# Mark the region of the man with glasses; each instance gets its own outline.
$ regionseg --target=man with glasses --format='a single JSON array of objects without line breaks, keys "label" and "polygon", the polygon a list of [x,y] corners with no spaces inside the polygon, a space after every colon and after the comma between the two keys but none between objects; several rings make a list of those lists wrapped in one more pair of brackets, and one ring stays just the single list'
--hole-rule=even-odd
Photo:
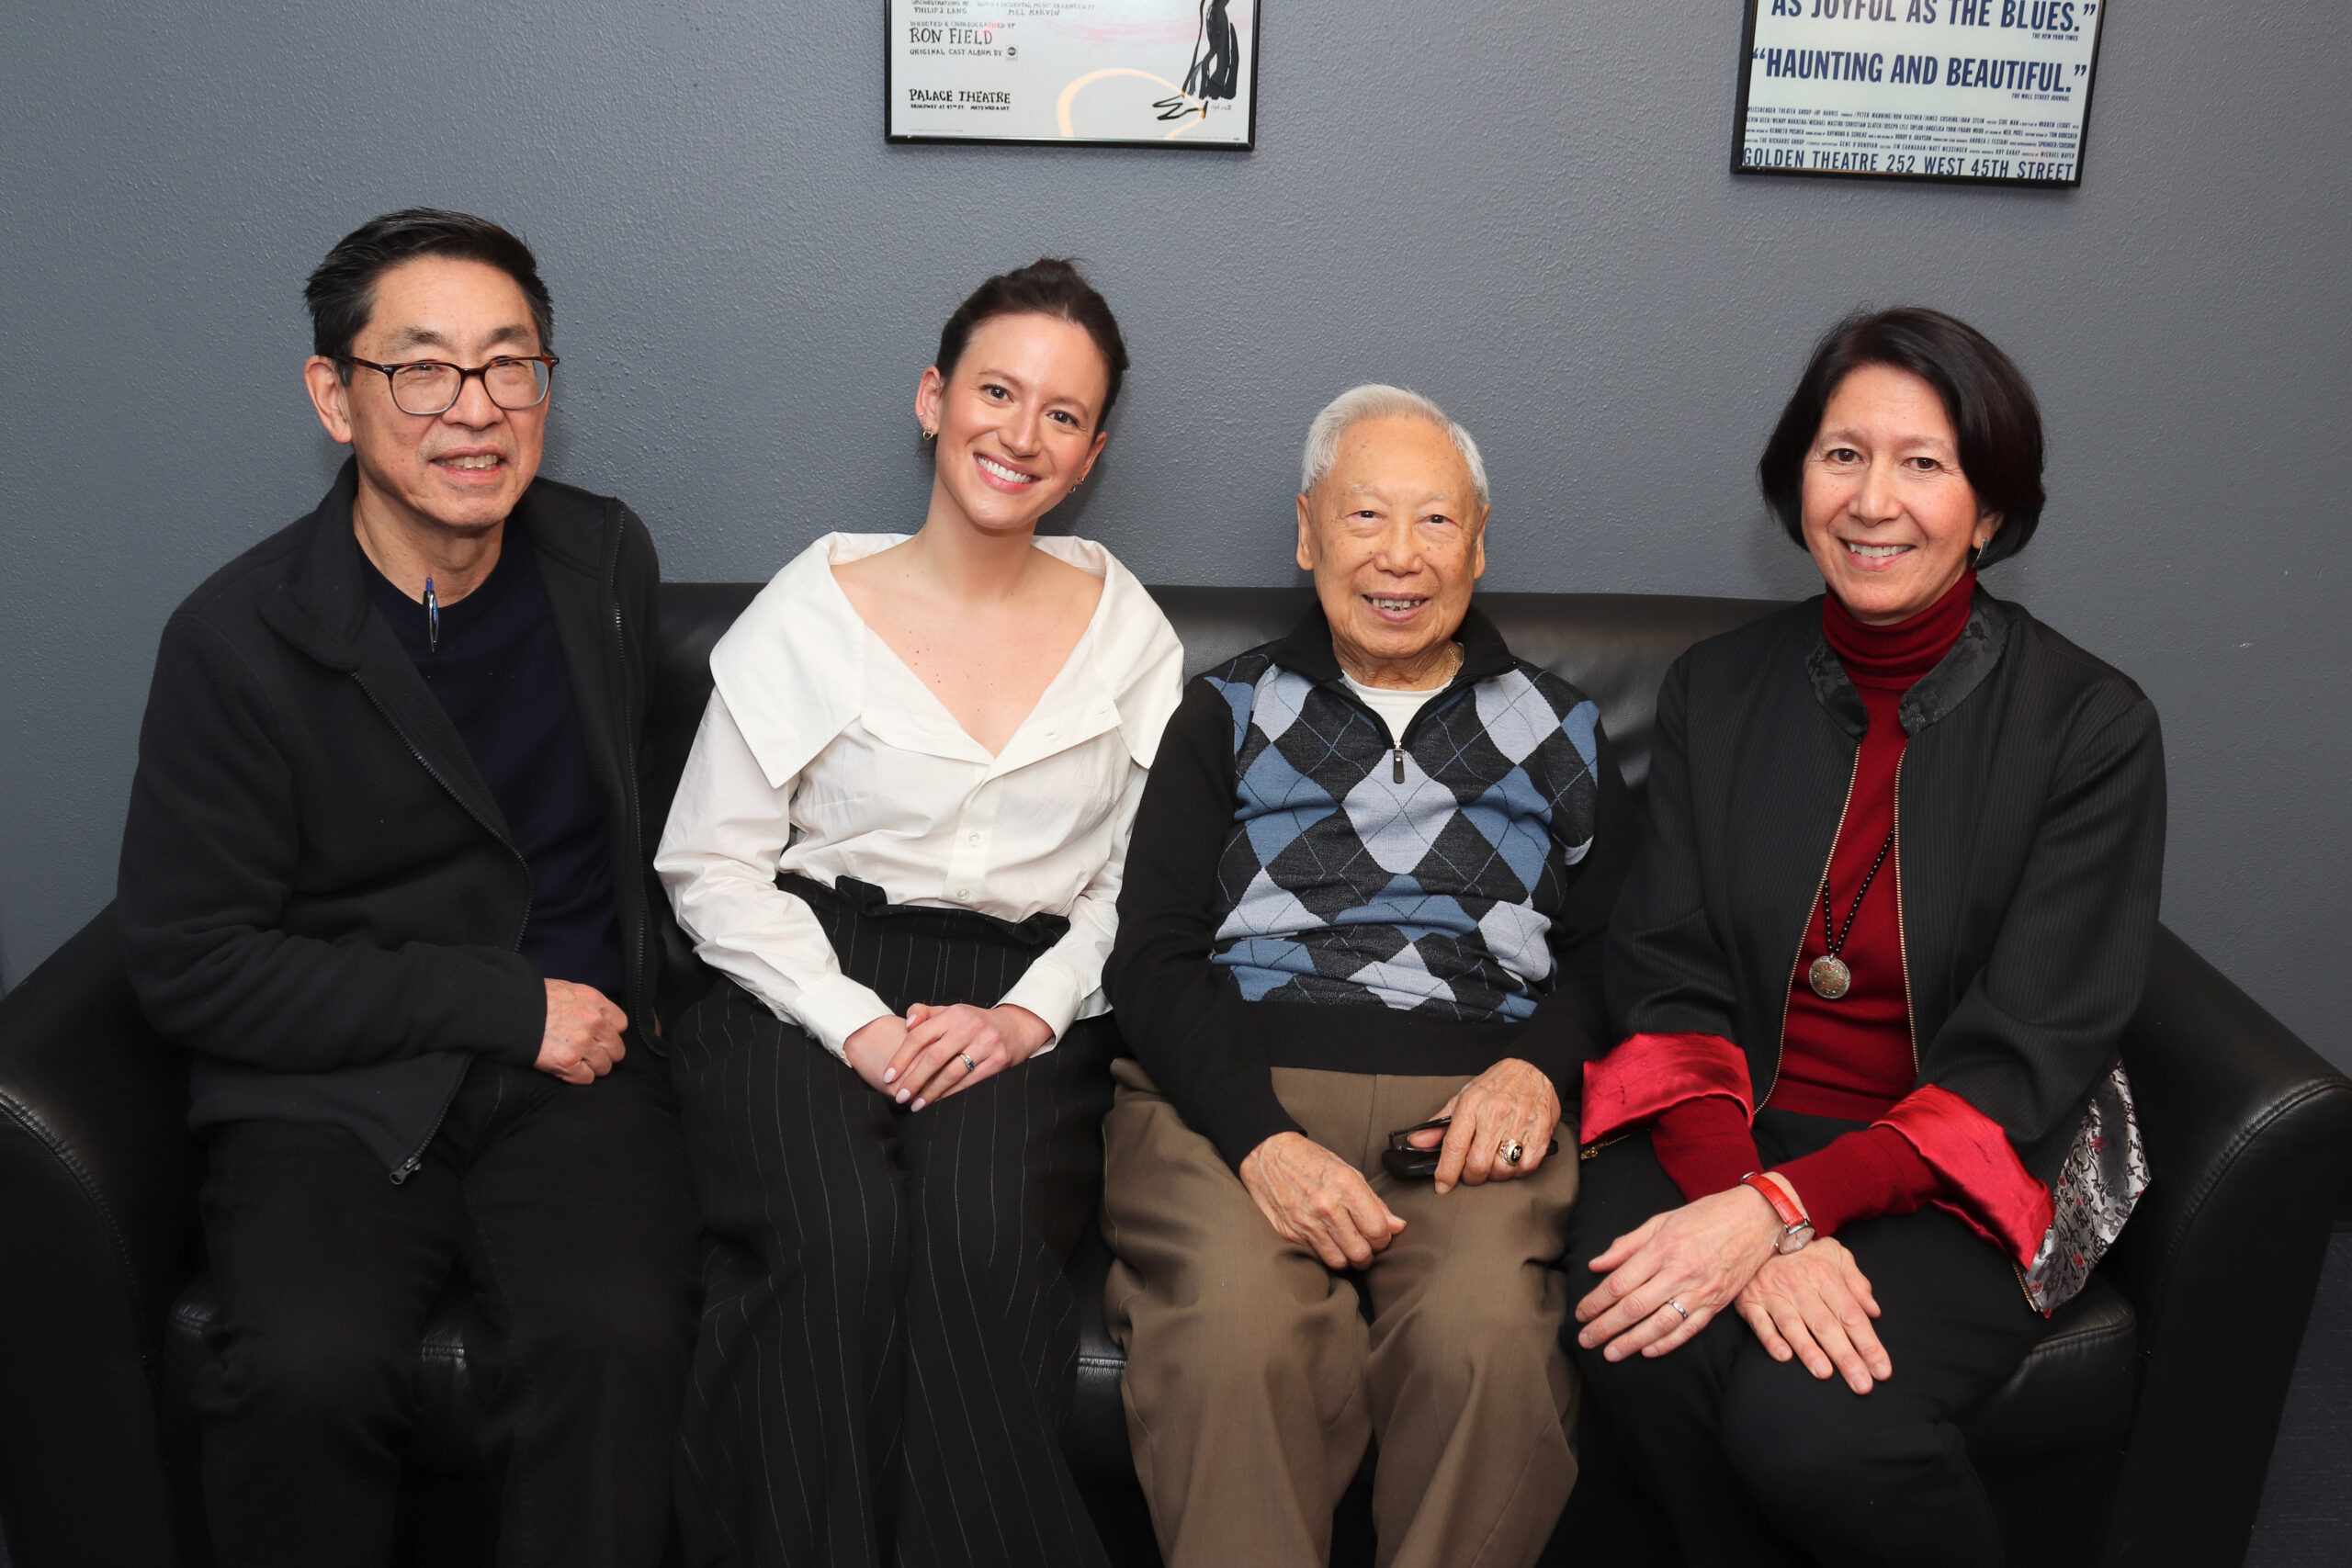
[{"label": "man with glasses", "polygon": [[656,1054],[661,898],[649,881],[638,778],[659,568],[646,528],[622,503],[538,478],[552,371],[550,298],[524,243],[483,219],[421,209],[379,217],[342,240],[308,280],[315,342],[304,381],[322,426],[353,453],[318,509],[218,571],[173,615],[162,637],[126,830],[117,908],[131,985],[158,1031],[191,1051],[191,1119],[208,1146],[202,1215],[219,1313],[199,1384],[207,1515],[223,1568],[385,1562],[426,1320],[455,1280],[469,1292],[493,1335],[481,1378],[487,1456],[502,1483],[501,1563],[654,1565],[667,1539],[671,1441],[690,1346],[694,1216],[684,1159]]}]

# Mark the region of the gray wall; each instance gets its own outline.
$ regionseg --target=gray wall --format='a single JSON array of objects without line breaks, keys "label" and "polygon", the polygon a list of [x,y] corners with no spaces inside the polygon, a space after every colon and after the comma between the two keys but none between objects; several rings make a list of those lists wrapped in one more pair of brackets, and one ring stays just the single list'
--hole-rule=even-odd
[{"label": "gray wall", "polygon": [[2068,193],[1734,180],[1724,171],[1736,48],[1734,5],[1272,0],[1256,153],[886,147],[880,134],[881,5],[593,0],[324,6],[270,0],[84,4],[10,13],[0,79],[7,369],[0,378],[0,955],[18,978],[106,900],[149,661],[167,610],[213,566],[309,507],[337,460],[300,395],[300,276],[331,241],[373,211],[420,201],[478,209],[522,229],[545,258],[565,358],[549,471],[629,498],[653,525],[674,578],[761,578],[823,530],[911,526],[927,483],[910,402],[939,320],[984,272],[1050,251],[1086,257],[1129,328],[1137,369],[1100,479],[1070,518],[1151,581],[1283,582],[1295,446],[1314,407],[1356,378],[1401,379],[1446,401],[1486,444],[1498,495],[1492,587],[1799,594],[1806,562],[1768,528],[1749,479],[1755,452],[1813,334],[1857,302],[1926,301],[1971,318],[2018,355],[2045,400],[2052,500],[2041,542],[1991,582],[2141,680],[2165,715],[2174,793],[2165,917],[2292,1026],[2352,1066],[2345,806],[2352,619],[2341,606],[2352,295],[2352,10],[2146,0],[2118,6],[2105,43],[2083,189]]}]

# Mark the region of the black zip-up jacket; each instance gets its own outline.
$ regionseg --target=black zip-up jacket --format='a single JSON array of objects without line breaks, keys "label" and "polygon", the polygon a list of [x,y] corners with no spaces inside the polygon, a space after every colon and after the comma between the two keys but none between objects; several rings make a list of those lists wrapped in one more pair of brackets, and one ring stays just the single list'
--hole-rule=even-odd
[{"label": "black zip-up jacket", "polygon": [[[318,510],[232,561],[188,597],[164,627],[141,735],[119,878],[117,914],[132,987],[159,1032],[191,1050],[191,1123],[279,1118],[345,1125],[401,1179],[429,1142],[472,1056],[533,1066],[546,1021],[543,977],[517,950],[530,911],[530,873],[458,731],[369,600],[351,518],[356,467],[348,460]],[[605,807],[625,969],[631,1051],[649,1044],[661,950],[640,817],[639,744],[655,640],[657,555],[647,529],[621,502],[539,478],[509,517],[536,550],[570,673],[588,764]]]},{"label": "black zip-up jacket", "polygon": [[[1920,1083],[1940,1085],[1999,1124],[2035,1179],[2051,1182],[2141,996],[2158,907],[2165,821],[2165,776],[2157,715],[2134,683],[2015,606],[1979,589],[1958,644],[1903,697],[1898,715],[1909,737],[1896,781],[1898,911]],[[1604,973],[1617,1034],[1691,1032],[1722,1036],[1743,1049],[1758,1106],[1768,1102],[1780,1068],[1787,998],[1852,780],[1868,712],[1822,633],[1819,597],[1694,647],[1670,669],[1660,693],[1647,801],[1650,826],[1612,922]]]}]

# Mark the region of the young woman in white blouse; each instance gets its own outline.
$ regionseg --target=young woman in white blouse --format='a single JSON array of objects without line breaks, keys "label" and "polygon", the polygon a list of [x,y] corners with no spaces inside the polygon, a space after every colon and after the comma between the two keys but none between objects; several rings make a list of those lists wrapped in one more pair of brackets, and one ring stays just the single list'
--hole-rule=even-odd
[{"label": "young woman in white blouse", "polygon": [[1105,1560],[1057,1443],[1075,1367],[1075,1314],[1062,1268],[1094,1208],[1115,1037],[1100,987],[1132,816],[1162,727],[1180,698],[1182,648],[1141,585],[1099,545],[1034,532],[1098,458],[1127,357],[1111,310],[1067,262],[1045,261],[989,280],[950,318],[915,401],[936,466],[927,515],[914,536],[830,534],[781,571],[713,650],[714,688],[655,862],[684,927],[722,980],[676,1027],[672,1071],[707,1229],[704,1311],[680,1446],[679,1513],[694,1564],[1103,1564]]}]

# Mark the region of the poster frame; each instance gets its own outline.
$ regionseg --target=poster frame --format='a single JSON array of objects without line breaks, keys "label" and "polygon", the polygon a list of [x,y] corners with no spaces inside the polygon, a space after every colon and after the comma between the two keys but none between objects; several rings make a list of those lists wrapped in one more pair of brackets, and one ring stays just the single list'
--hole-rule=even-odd
[{"label": "poster frame", "polygon": [[897,13],[903,0],[880,0],[883,17],[883,130],[887,145],[931,145],[1149,149],[1221,153],[1250,152],[1257,149],[1260,70],[1262,49],[1264,0],[1251,0],[1247,65],[1249,100],[1247,131],[1244,140],[1222,141],[1147,139],[1073,137],[1014,137],[940,133],[899,133],[890,130],[895,96],[896,28],[900,24]]},{"label": "poster frame", "polygon": [[1899,173],[1745,165],[1743,159],[1746,145],[1754,44],[1758,8],[1764,0],[1745,0],[1729,161],[1732,175],[1755,177],[1784,176],[1906,184],[1953,185],[1996,188],[2068,190],[2080,188],[2086,163],[2100,54],[2104,42],[2104,28],[2113,0],[2100,0],[2083,99],[2082,120],[2071,179],[2023,179],[1987,175]]}]

